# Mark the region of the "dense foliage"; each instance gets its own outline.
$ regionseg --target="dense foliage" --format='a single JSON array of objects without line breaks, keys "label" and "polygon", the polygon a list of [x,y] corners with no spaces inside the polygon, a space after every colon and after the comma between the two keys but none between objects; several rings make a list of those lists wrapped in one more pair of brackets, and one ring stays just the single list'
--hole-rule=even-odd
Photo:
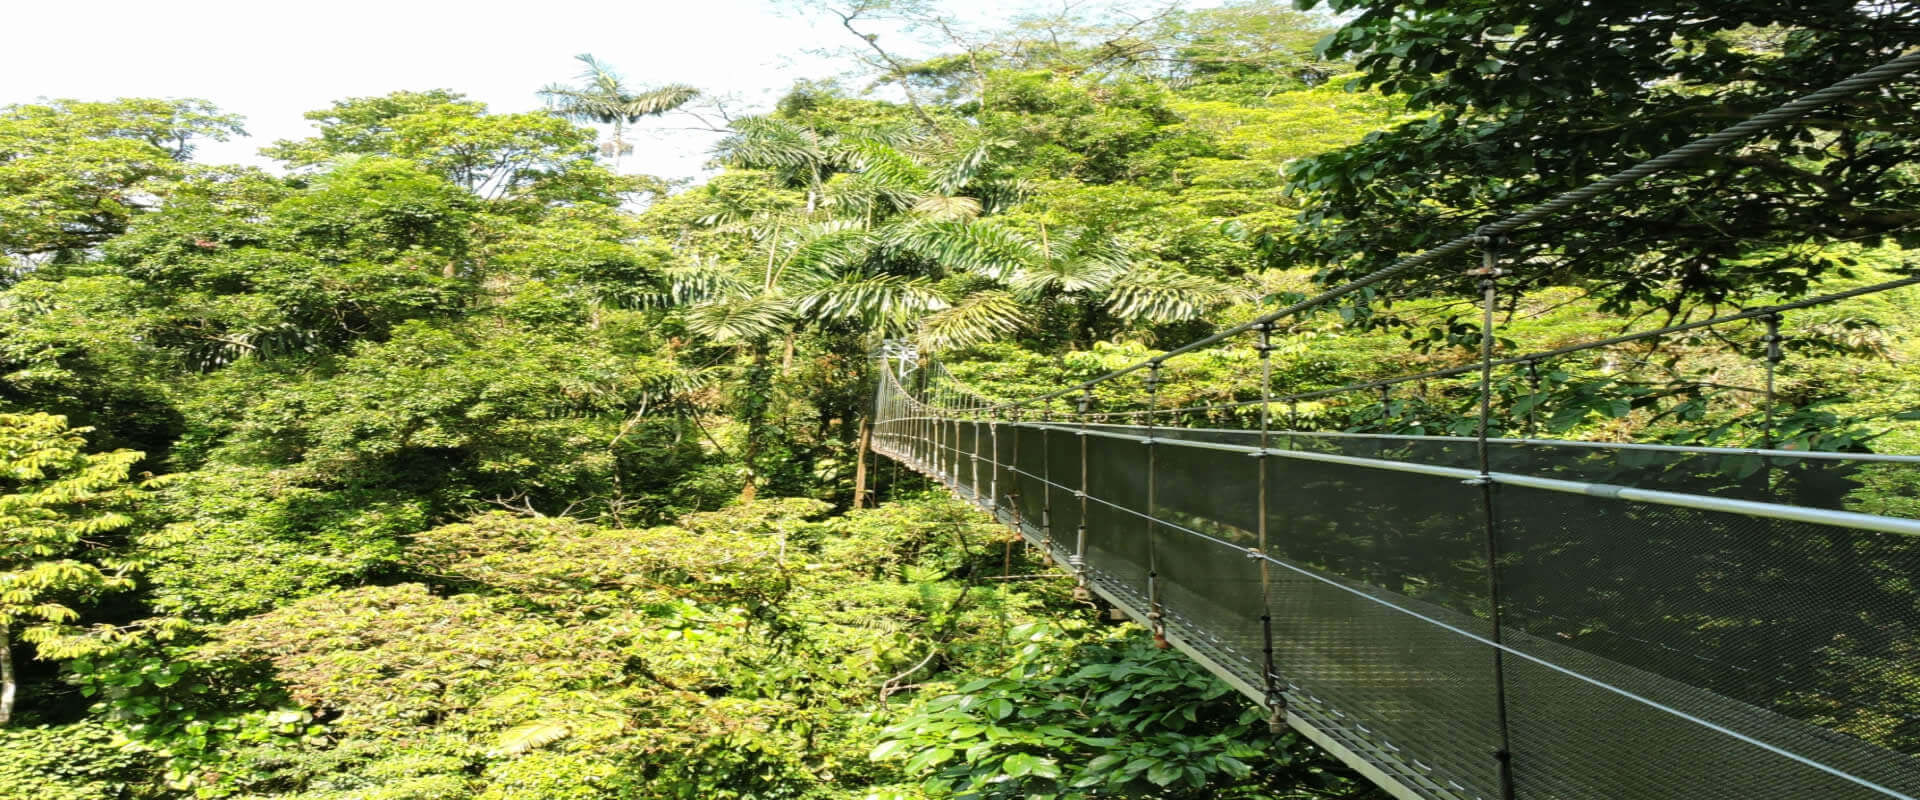
[{"label": "dense foliage", "polygon": [[[308,114],[316,135],[267,146],[277,171],[196,163],[195,144],[239,134],[241,121],[200,100],[45,101],[0,111],[0,553],[0,797],[380,799],[475,798],[1368,797],[1372,791],[1217,681],[1128,626],[1110,627],[997,526],[860,450],[881,338],[911,339],[995,397],[1050,391],[1315,290],[1913,45],[1911,5],[1733,3],[1715,12],[1648,3],[1331,3],[1342,23],[1257,0],[1129,15],[1085,7],[974,31],[931,2],[797,3],[845,29],[873,84],[800,81],[765,115],[728,115],[706,180],[683,187],[617,170],[632,123],[694,102],[692,87],[630,83],[603,60],[539,93],[548,108],[501,112],[446,88],[347,98]],[[1515,244],[1537,269],[1506,298],[1503,353],[1598,338],[1633,320],[1859,284],[1912,271],[1912,87],[1884,92]],[[1756,404],[1761,328],[1653,340],[1498,376],[1500,423],[1508,432],[1849,449],[1915,446],[1915,297],[1891,293],[1788,317],[1777,409]],[[1298,390],[1461,362],[1480,337],[1453,280],[1397,284],[1276,332],[1275,384]],[[1468,431],[1477,397],[1460,381],[1438,380],[1375,395],[1330,395],[1289,409],[1298,427],[1427,433]],[[1258,397],[1258,357],[1239,345],[1169,364],[1159,400],[1183,407]],[[1904,475],[1878,475],[1858,508],[1911,509],[1919,492]],[[1138,407],[1139,385],[1103,386],[1101,409]],[[917,49],[874,34],[876,25],[929,36]],[[1185,421],[1248,425],[1251,411]]]}]

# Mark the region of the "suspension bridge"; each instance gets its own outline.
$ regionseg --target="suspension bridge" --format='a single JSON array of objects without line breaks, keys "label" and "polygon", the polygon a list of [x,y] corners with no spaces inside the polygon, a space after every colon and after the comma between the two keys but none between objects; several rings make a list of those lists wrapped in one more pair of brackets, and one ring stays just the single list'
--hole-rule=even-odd
[{"label": "suspension bridge", "polygon": [[[1499,355],[1495,349],[1502,278],[1527,265],[1505,262],[1505,240],[1556,214],[1920,69],[1920,53],[1912,53],[1319,295],[1120,369],[1034,398],[990,398],[900,342],[883,352],[870,449],[942,483],[1072,570],[1076,580],[1399,799],[1540,800],[1920,798],[1920,512],[1920,457],[1773,447],[1782,318],[1799,311],[1920,284],[1911,277],[1540,352]],[[1540,371],[1554,364],[1682,333],[1757,331],[1751,356],[1765,380],[1752,402],[1765,410],[1765,446],[1740,448],[1557,440],[1536,435]],[[1275,385],[1271,356],[1285,328],[1387,279],[1432,276],[1457,261],[1479,288],[1479,357],[1453,367],[1296,393]],[[1453,381],[1478,399],[1473,436],[1318,431],[1299,423],[1300,404],[1341,396],[1378,396],[1385,417],[1395,389]],[[1252,351],[1260,366],[1259,397],[1169,408],[1158,391],[1183,356]]]}]

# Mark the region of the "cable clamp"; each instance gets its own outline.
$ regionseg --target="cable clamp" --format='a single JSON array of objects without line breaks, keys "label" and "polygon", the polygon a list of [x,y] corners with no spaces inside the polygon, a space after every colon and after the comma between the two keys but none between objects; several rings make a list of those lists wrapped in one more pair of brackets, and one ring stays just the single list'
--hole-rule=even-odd
[{"label": "cable clamp", "polygon": [[1462,484],[1469,486],[1484,486],[1491,485],[1496,482],[1490,476],[1484,474],[1476,477],[1463,480]]},{"label": "cable clamp", "polygon": [[1251,560],[1260,560],[1267,556],[1261,548],[1255,546],[1245,548],[1245,556]]}]

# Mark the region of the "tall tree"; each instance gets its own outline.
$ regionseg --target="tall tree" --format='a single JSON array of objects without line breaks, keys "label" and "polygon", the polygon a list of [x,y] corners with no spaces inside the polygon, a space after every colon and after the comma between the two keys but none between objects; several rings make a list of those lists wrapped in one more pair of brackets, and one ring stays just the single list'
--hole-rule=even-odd
[{"label": "tall tree", "polygon": [[448,90],[399,91],[383,96],[349,98],[304,115],[315,122],[320,134],[304,140],[281,140],[261,152],[300,168],[324,169],[346,158],[373,156],[406,159],[488,199],[508,197],[537,185],[562,178],[590,159],[590,133],[549,115],[537,113],[493,114],[485,105]]},{"label": "tall tree", "polygon": [[[1316,4],[1353,17],[1325,45],[1327,54],[1356,56],[1363,85],[1403,96],[1426,116],[1294,167],[1295,184],[1309,199],[1292,256],[1334,265],[1332,280],[1364,273],[1407,253],[1471,231],[1480,221],[1541,201],[1877,64],[1920,44],[1920,5],[1903,2],[1729,0],[1711,3],[1478,0],[1466,4],[1325,0]],[[1853,97],[1778,132],[1574,208],[1516,239],[1515,246],[1553,260],[1558,268],[1530,272],[1538,280],[1584,282],[1619,310],[1652,303],[1679,314],[1684,305],[1802,290],[1835,264],[1802,251],[1840,242],[1920,244],[1919,132],[1912,109],[1920,105],[1920,85],[1910,81]]]},{"label": "tall tree", "polygon": [[601,146],[602,155],[612,158],[615,173],[619,171],[620,158],[632,152],[632,144],[625,139],[626,127],[646,117],[664,114],[693,100],[699,93],[697,89],[683,84],[672,84],[650,89],[630,87],[622,76],[590,54],[576,56],[586,67],[577,77],[581,84],[574,86],[552,84],[538,91],[552,111],[570,120],[612,126],[612,138]]},{"label": "tall tree", "polygon": [[168,182],[193,171],[188,161],[200,140],[222,140],[242,132],[238,116],[222,113],[204,100],[135,99],[98,102],[67,100],[0,107],[0,254],[19,257],[42,257],[64,252],[77,259],[84,251],[125,230],[132,218],[156,203],[166,193]]}]

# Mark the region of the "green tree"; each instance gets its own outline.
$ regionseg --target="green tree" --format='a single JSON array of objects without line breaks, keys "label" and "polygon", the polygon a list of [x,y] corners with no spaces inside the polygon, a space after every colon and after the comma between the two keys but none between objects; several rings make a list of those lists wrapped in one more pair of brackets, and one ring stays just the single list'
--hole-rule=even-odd
[{"label": "green tree", "polygon": [[131,220],[166,194],[168,182],[194,171],[188,161],[200,140],[222,141],[242,132],[238,116],[224,114],[203,100],[123,99],[104,102],[68,100],[0,107],[0,254],[17,257],[43,257],[65,252],[76,260],[84,251],[125,230]]},{"label": "green tree", "polygon": [[437,89],[423,92],[403,91],[377,97],[349,98],[305,115],[319,127],[319,135],[303,140],[281,140],[261,152],[298,168],[315,168],[354,156],[377,156],[409,160],[489,200],[508,198],[566,178],[591,156],[590,133],[552,115],[537,113],[489,114],[487,106],[456,92]]},{"label": "green tree", "polygon": [[0,509],[0,726],[11,721],[19,685],[12,649],[15,639],[39,645],[43,656],[63,636],[73,633],[79,614],[71,605],[131,586],[130,563],[109,546],[107,536],[134,523],[126,509],[138,493],[128,474],[142,454],[130,451],[85,453],[84,429],[71,429],[64,418],[43,414],[0,414]]},{"label": "green tree", "polygon": [[[1920,44],[1920,5],[1837,0],[1795,3],[1737,0],[1710,4],[1538,2],[1404,3],[1333,0],[1321,4],[1353,18],[1327,41],[1326,53],[1357,57],[1361,86],[1403,96],[1423,117],[1295,166],[1291,176],[1307,201],[1300,235],[1285,251],[1290,257],[1330,265],[1329,281],[1365,273],[1399,256],[1469,232],[1481,221],[1542,201],[1889,59]],[[1920,172],[1913,168],[1920,144],[1911,122],[1920,86],[1908,81],[1854,97],[1780,131],[1576,207],[1515,238],[1518,249],[1554,261],[1554,270],[1530,270],[1523,281],[1577,282],[1608,299],[1611,312],[1655,305],[1676,313],[1693,302],[1714,303],[1776,292],[1798,293],[1840,264],[1804,256],[1804,249],[1846,242],[1919,243]]]}]

